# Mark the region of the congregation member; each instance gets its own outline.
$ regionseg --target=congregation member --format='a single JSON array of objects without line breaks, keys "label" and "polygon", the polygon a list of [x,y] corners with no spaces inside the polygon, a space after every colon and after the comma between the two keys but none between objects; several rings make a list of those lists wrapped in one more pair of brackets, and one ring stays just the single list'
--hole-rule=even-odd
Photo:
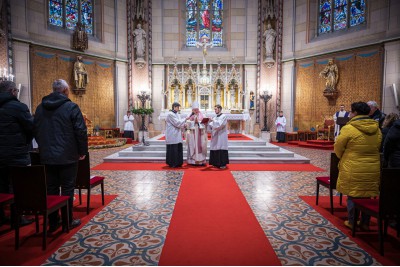
[{"label": "congregation member", "polygon": [[[18,90],[15,83],[10,81],[2,81],[0,84],[0,193],[10,194],[11,192],[9,177],[9,166],[26,166],[30,165],[29,146],[30,148],[33,135],[33,118],[27,106],[17,99]],[[0,225],[6,223],[10,223],[10,218],[5,216],[3,208],[0,208]],[[34,222],[23,217],[22,217],[20,225],[24,225]]]},{"label": "congregation member", "polygon": [[184,129],[187,118],[181,119],[179,113],[180,109],[180,105],[177,101],[172,104],[172,110],[168,114],[166,120],[166,129],[165,133],[166,145],[166,164],[173,168],[181,167],[183,163],[183,145],[182,130]]},{"label": "congregation member", "polygon": [[229,164],[228,147],[228,138],[227,123],[227,119],[226,115],[222,113],[222,105],[216,105],[214,111],[215,109],[216,116],[210,119],[208,126],[211,131],[210,151],[210,155],[209,164],[221,169],[226,169],[226,165]]},{"label": "congregation member", "polygon": [[[342,127],[341,132],[334,145],[334,152],[340,160],[339,165],[339,174],[337,182],[337,190],[341,193],[347,196],[347,203],[348,219],[344,223],[348,228],[353,228],[357,219],[353,217],[354,208],[353,199],[360,198],[369,198],[379,196],[380,166],[380,147],[382,135],[377,122],[369,117],[370,107],[365,102],[356,102],[351,104],[350,120],[346,125]],[[362,213],[361,218],[360,226],[362,230],[369,230],[369,225],[370,217]]]},{"label": "congregation member", "polygon": [[345,107],[342,103],[340,106],[340,110],[336,112],[333,116],[333,117],[335,124],[334,135],[335,139],[335,141],[340,132],[341,126],[342,125],[337,124],[337,119],[340,118],[348,118],[350,113],[345,110]]},{"label": "congregation member", "polygon": [[381,129],[382,135],[381,152],[383,148],[383,145],[385,141],[387,134],[393,125],[395,121],[399,119],[399,116],[395,113],[391,113],[386,116],[382,124],[382,131]]},{"label": "congregation member", "polygon": [[285,142],[285,135],[286,119],[283,115],[283,111],[281,111],[280,110],[279,115],[276,119],[275,123],[277,130],[277,139],[278,143],[281,143]]},{"label": "congregation member", "polygon": [[124,132],[123,137],[126,138],[131,138],[133,141],[134,137],[134,124],[133,126],[134,116],[130,113],[132,112],[128,110],[126,115],[124,115]]},{"label": "congregation member", "polygon": [[[70,88],[68,84],[65,80],[60,79],[53,81],[53,92],[43,98],[36,110],[34,120],[34,126],[35,138],[39,146],[41,164],[45,164],[47,183],[47,193],[50,195],[60,195],[60,187],[62,196],[70,196],[68,205],[69,213],[69,228],[75,228],[81,224],[80,219],[73,219],[72,212],[74,191],[78,168],[78,161],[84,159],[88,152],[88,143],[87,128],[81,111],[78,105],[69,99]],[[58,210],[49,215],[49,232],[55,232],[60,225]]]},{"label": "congregation member", "polygon": [[377,121],[379,124],[379,128],[382,128],[382,124],[386,115],[380,110],[378,105],[376,101],[368,101],[367,103],[371,110],[370,111],[369,115],[372,119]]},{"label": "congregation member", "polygon": [[394,122],[392,126],[388,132],[384,141],[383,142],[383,149],[384,165],[385,167],[394,168],[400,168],[400,121],[399,119]]},{"label": "congregation member", "polygon": [[206,164],[207,150],[207,130],[205,126],[202,122],[204,117],[199,108],[199,104],[196,100],[192,105],[192,112],[186,125],[187,131],[186,137],[187,147],[187,163],[193,165],[202,165],[202,166]]}]

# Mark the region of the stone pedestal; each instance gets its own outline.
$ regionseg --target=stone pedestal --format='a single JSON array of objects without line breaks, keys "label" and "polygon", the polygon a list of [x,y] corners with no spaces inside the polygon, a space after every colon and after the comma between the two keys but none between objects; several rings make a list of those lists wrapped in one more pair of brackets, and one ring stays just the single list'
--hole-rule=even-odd
[{"label": "stone pedestal", "polygon": [[271,138],[270,133],[271,132],[263,131],[262,130],[260,138],[263,140],[265,140],[267,143],[271,142]]},{"label": "stone pedestal", "polygon": [[149,133],[146,131],[139,131],[138,134],[138,141],[141,143],[143,140],[143,135],[144,133],[145,141],[146,143],[149,137]]},{"label": "stone pedestal", "polygon": [[253,135],[257,137],[260,137],[260,132],[261,134],[260,128],[260,124],[258,123],[257,122],[254,126]]}]

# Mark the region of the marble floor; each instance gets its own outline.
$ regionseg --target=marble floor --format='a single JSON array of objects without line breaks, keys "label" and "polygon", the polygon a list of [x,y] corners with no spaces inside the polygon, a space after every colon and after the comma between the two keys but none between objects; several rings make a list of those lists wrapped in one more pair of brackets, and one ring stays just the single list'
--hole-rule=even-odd
[{"label": "marble floor", "polygon": [[[92,175],[101,175],[106,177],[105,184],[105,193],[118,196],[51,256],[44,264],[49,265],[157,265],[160,257],[183,175],[183,171],[92,171]],[[301,199],[298,196],[315,195],[315,176],[320,175],[327,175],[327,172],[263,171],[233,171],[233,176],[252,209],[266,235],[283,265],[381,265],[377,261]],[[293,147],[285,148],[311,159],[311,163],[325,170],[329,168],[330,151]],[[101,164],[104,157],[129,146],[121,148],[91,150],[91,167]],[[328,191],[323,188],[320,195],[328,195]],[[95,189],[94,194],[99,193],[99,189]]]}]

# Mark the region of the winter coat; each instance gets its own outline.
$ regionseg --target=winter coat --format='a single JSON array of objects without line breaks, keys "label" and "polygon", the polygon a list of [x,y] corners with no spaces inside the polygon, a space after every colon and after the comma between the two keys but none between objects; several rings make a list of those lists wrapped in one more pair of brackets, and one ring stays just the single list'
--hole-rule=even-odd
[{"label": "winter coat", "polygon": [[383,146],[383,151],[384,159],[388,166],[388,167],[395,168],[400,168],[400,120],[396,120],[388,132],[384,141]]},{"label": "winter coat", "polygon": [[16,97],[9,93],[0,93],[0,166],[20,165],[22,166],[30,164],[29,149],[33,135],[33,118],[27,106],[19,101]]},{"label": "winter coat", "polygon": [[360,115],[352,118],[346,125],[342,127],[341,131],[334,145],[334,151],[340,160],[339,165],[339,175],[337,183],[337,190],[346,195],[354,197],[371,197],[379,195],[380,165],[380,155],[379,151],[382,137],[378,122],[370,118],[366,115]]},{"label": "winter coat", "polygon": [[39,146],[41,163],[51,165],[65,165],[74,163],[78,161],[80,156],[88,154],[88,145],[87,128],[81,111],[77,104],[73,103],[69,98],[64,95],[57,92],[54,92],[49,95],[44,97],[41,104],[36,109],[34,120],[34,127],[35,138]]}]

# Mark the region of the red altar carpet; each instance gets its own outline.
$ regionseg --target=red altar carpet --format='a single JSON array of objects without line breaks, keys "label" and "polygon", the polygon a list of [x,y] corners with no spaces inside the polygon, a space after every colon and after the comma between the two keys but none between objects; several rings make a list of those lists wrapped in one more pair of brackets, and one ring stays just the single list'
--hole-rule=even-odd
[{"label": "red altar carpet", "polygon": [[198,265],[208,266],[225,265],[243,265],[247,266],[262,265],[281,265],[281,264],[245,198],[236,183],[231,173],[227,170],[223,171],[208,172],[206,177],[202,172],[185,172],[167,235],[165,243],[160,259],[159,265],[167,266]]}]

